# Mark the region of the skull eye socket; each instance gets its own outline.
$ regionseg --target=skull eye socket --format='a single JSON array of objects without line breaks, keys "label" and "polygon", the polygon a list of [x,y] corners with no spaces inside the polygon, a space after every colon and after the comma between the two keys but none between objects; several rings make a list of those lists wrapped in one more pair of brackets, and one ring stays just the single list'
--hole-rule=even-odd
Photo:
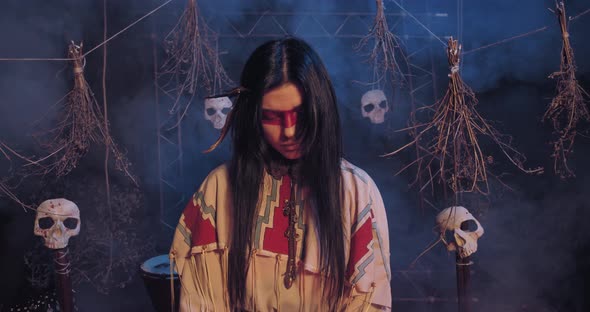
[{"label": "skull eye socket", "polygon": [[227,115],[231,109],[232,108],[227,107],[225,108],[224,108],[220,111],[225,115]]},{"label": "skull eye socket", "polygon": [[380,108],[384,109],[388,106],[387,105],[386,101],[381,101],[379,104],[379,106]]},{"label": "skull eye socket", "polygon": [[366,113],[368,113],[374,110],[375,109],[375,105],[373,104],[369,104],[363,107],[363,108]]},{"label": "skull eye socket", "polygon": [[466,220],[461,223],[460,228],[461,230],[466,231],[472,232],[477,230],[478,228],[478,227],[474,220]]},{"label": "skull eye socket", "polygon": [[39,227],[44,230],[51,228],[54,224],[54,222],[52,218],[48,217],[43,217],[38,220]]},{"label": "skull eye socket", "polygon": [[217,111],[213,108],[210,108],[206,109],[206,111],[207,115],[211,116],[215,114],[216,112]]},{"label": "skull eye socket", "polygon": [[76,229],[78,222],[78,220],[70,217],[64,220],[63,223],[66,228],[71,229],[71,230]]}]

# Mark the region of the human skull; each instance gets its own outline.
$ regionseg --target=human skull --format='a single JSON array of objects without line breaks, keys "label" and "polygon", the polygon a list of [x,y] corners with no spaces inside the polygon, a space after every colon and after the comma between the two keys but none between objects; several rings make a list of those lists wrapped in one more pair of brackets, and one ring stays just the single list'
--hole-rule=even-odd
[{"label": "human skull", "polygon": [[45,241],[45,246],[51,249],[59,249],[67,247],[68,242],[70,237],[78,235],[80,230],[80,215],[79,210],[76,204],[64,198],[45,200],[37,209],[34,228],[34,234],[43,237]]},{"label": "human skull", "polygon": [[[443,210],[437,215],[436,220],[440,232],[441,238],[450,252],[458,249],[460,257],[463,258],[467,257],[477,251],[477,240],[484,234],[484,230],[480,223],[473,216],[467,209],[461,206],[453,206]],[[461,226],[464,222],[472,220],[478,226],[474,231],[462,230]],[[454,236],[455,242],[447,242],[445,238],[446,231],[452,231]]]},{"label": "human skull", "polygon": [[222,129],[225,124],[227,115],[231,109],[232,104],[231,100],[227,97],[219,97],[217,98],[211,98],[205,99],[205,119],[211,122],[215,129]]},{"label": "human skull", "polygon": [[370,119],[371,123],[376,124],[380,124],[384,122],[384,115],[388,112],[389,108],[384,92],[381,90],[370,90],[363,95],[361,99],[361,106],[362,116]]}]

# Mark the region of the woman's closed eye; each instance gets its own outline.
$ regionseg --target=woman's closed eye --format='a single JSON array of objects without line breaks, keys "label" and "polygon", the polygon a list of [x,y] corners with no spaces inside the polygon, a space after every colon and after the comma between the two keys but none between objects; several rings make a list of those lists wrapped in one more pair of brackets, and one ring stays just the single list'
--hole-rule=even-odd
[{"label": "woman's closed eye", "polygon": [[262,119],[268,121],[280,120],[282,117],[282,112],[275,111],[263,109],[262,112]]},{"label": "woman's closed eye", "polygon": [[290,122],[289,123],[295,122],[297,118],[298,113],[302,112],[302,106],[300,105],[291,110],[285,111],[278,111],[267,109],[262,109],[262,121],[265,122],[279,123],[287,118]]}]

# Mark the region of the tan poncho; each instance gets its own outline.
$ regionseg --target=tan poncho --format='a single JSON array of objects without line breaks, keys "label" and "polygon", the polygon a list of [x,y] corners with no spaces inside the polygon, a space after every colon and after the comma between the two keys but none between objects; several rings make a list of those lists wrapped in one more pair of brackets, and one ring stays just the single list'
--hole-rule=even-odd
[{"label": "tan poncho", "polygon": [[[319,267],[319,244],[316,228],[311,219],[311,213],[305,190],[295,189],[297,220],[296,229],[299,238],[297,242],[297,277],[289,289],[285,288],[283,281],[287,263],[288,241],[284,234],[288,225],[287,217],[283,215],[282,205],[290,194],[290,179],[287,175],[278,180],[265,172],[263,190],[255,230],[247,280],[245,309],[249,311],[325,311],[330,310],[321,299],[321,283],[323,279]],[[231,198],[227,165],[222,165],[211,172],[186,207],[176,229],[170,252],[181,281],[180,311],[229,311],[227,289],[227,262],[231,223]],[[346,294],[338,310],[351,311],[390,310],[391,305],[389,240],[386,214],[380,193],[373,180],[362,170],[343,159],[341,166],[345,191],[343,202],[343,209],[347,272]]]}]

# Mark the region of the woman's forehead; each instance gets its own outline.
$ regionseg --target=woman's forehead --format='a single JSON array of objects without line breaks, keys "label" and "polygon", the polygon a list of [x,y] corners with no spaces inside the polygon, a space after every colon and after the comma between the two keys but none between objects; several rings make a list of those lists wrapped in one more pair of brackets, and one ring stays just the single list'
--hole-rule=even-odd
[{"label": "woman's forehead", "polygon": [[294,109],[302,104],[302,97],[301,93],[295,84],[289,82],[284,84],[265,93],[262,99],[262,108],[264,109],[276,111],[288,111]]}]

